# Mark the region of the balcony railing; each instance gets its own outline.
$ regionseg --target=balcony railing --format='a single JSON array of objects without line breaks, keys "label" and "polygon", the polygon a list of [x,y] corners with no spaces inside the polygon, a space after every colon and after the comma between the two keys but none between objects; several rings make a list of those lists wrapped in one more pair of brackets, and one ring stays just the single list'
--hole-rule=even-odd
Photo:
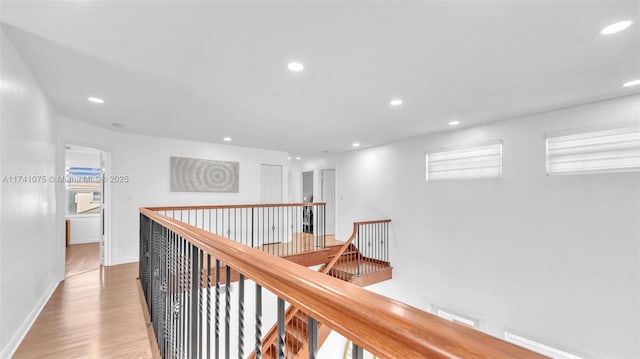
[{"label": "balcony railing", "polygon": [[325,211],[326,203],[314,203],[258,204],[236,205],[191,206],[155,207],[149,209],[155,212],[191,225],[242,244],[253,247],[278,256],[288,256],[310,251],[325,247]]},{"label": "balcony railing", "polygon": [[[154,210],[142,208],[140,212],[140,279],[162,358],[206,358],[231,357],[246,358],[249,353],[257,358],[316,357],[318,349],[318,321],[354,343],[353,357],[358,357],[363,349],[381,358],[540,358],[540,355],[459,324],[453,323],[387,297],[373,293],[347,282],[301,266],[240,242],[233,241]],[[289,304],[306,314],[306,349],[293,355],[286,344],[286,309]],[[263,323],[277,322],[275,352],[263,347]],[[370,252],[365,252],[367,235],[362,234],[359,247],[363,258],[378,258]],[[385,248],[377,247],[376,252],[384,252]]]}]

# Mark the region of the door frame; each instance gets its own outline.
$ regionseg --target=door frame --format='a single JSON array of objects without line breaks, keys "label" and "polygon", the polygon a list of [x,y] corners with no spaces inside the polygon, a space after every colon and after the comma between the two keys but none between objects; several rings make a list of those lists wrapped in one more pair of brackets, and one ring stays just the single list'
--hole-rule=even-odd
[{"label": "door frame", "polygon": [[[112,265],[112,248],[113,244],[111,233],[112,206],[111,185],[109,181],[104,181],[104,184],[102,196],[104,204],[104,210],[101,214],[101,226],[104,226],[104,234],[101,229],[101,237],[100,246],[102,255],[99,255],[100,266],[108,266]],[[66,168],[66,145],[75,145],[94,149],[100,151],[102,163],[102,156],[104,156],[104,161],[103,174],[107,176],[112,173],[112,163],[111,158],[112,149],[98,144],[66,138],[62,138],[60,143],[61,163],[62,167],[60,172],[64,175]],[[64,223],[67,216],[66,200],[61,200],[58,206],[59,212],[58,223]],[[64,245],[61,249],[62,255],[61,268],[62,278],[64,278],[66,258],[66,251]],[[66,198],[66,192],[65,183],[60,183],[61,188],[59,192],[62,196],[62,198]]]}]

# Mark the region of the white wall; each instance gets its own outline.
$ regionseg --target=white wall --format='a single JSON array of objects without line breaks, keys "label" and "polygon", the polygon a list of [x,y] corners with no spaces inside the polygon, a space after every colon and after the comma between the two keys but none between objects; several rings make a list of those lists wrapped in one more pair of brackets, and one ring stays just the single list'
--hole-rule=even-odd
[{"label": "white wall", "polygon": [[[107,194],[111,201],[111,244],[107,245],[105,258],[107,265],[138,261],[138,231],[139,221],[138,208],[146,206],[221,204],[260,203],[260,164],[283,165],[283,174],[288,172],[288,154],[284,152],[257,149],[242,147],[127,134],[90,125],[61,116],[59,122],[63,142],[109,151],[111,155],[111,174],[129,176],[129,183],[112,183]],[[182,193],[170,192],[170,156],[175,156],[228,161],[236,161],[240,163],[240,178],[239,193]],[[283,188],[288,188],[287,177],[283,177]],[[283,189],[285,203],[289,199]]]},{"label": "white wall", "polygon": [[71,216],[67,217],[70,221],[70,244],[93,243],[100,242],[101,236],[101,223],[99,214],[92,214],[88,215]]},{"label": "white wall", "polygon": [[[0,358],[10,357],[64,274],[62,224],[56,221],[58,209],[55,198],[60,195],[59,186],[49,182],[43,183],[8,183],[2,180],[0,189]],[[1,63],[0,67],[0,177],[29,175],[49,177],[56,174],[57,157],[58,153],[56,138],[55,115],[47,100],[26,66],[8,39],[0,30]]]},{"label": "white wall", "polygon": [[[623,98],[481,126],[427,136],[297,164],[293,171],[337,167],[338,205],[338,238],[347,238],[353,220],[391,218],[391,261],[394,268],[393,290],[383,292],[423,309],[432,304],[480,317],[484,331],[501,338],[506,327],[587,357],[616,358],[640,358],[640,172],[562,176],[545,176],[545,132],[623,121],[639,121],[640,95]],[[500,138],[503,142],[503,178],[496,180],[425,182],[425,151]]]}]

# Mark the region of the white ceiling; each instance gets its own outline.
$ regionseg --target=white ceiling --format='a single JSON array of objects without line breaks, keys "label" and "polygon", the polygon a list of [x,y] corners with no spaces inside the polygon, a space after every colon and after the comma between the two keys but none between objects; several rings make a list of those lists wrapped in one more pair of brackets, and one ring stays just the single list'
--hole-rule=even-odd
[{"label": "white ceiling", "polygon": [[[113,123],[125,124],[121,131],[222,143],[223,136],[233,136],[233,144],[288,151],[294,156],[351,150],[351,142],[358,141],[365,147],[448,129],[447,123],[455,117],[467,126],[640,92],[640,88],[621,88],[622,83],[640,77],[640,1],[593,1],[339,2],[287,2],[127,1],[111,2],[80,0],[64,2],[0,2],[2,28],[29,65],[60,114],[93,124],[108,127]],[[635,20],[627,31],[607,37],[598,32],[606,25],[625,19]],[[291,59],[304,62],[305,72],[295,74],[286,69]],[[87,102],[87,96],[103,97],[106,104],[97,105]],[[388,106],[390,99],[400,97],[405,103],[397,108]]]}]

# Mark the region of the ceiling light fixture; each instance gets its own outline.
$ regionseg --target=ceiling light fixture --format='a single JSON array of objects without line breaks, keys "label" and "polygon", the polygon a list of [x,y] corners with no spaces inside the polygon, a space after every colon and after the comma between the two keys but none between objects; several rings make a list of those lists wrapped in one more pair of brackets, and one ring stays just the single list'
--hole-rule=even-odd
[{"label": "ceiling light fixture", "polygon": [[390,101],[390,105],[393,106],[398,106],[402,104],[404,102],[400,99],[393,99]]},{"label": "ceiling light fixture", "polygon": [[460,124],[460,121],[456,120],[452,121],[450,121],[449,124],[451,126],[455,126]]},{"label": "ceiling light fixture", "polygon": [[92,97],[88,97],[88,101],[93,102],[91,103],[103,104],[104,102],[104,100],[100,98]]},{"label": "ceiling light fixture", "polygon": [[352,146],[357,148],[357,147],[361,146],[359,145],[361,144],[356,142],[352,144]]},{"label": "ceiling light fixture", "polygon": [[230,137],[225,137],[224,136],[223,141],[227,142],[231,142],[232,140],[232,138]]},{"label": "ceiling light fixture", "polygon": [[604,35],[608,35],[616,33],[624,30],[631,26],[633,22],[629,20],[625,20],[609,25],[602,29],[600,33]]},{"label": "ceiling light fixture", "polygon": [[301,160],[303,158],[299,156],[298,156],[294,158],[297,160]]},{"label": "ceiling light fixture", "polygon": [[635,80],[629,81],[623,84],[623,87],[630,87],[640,85],[640,79]]},{"label": "ceiling light fixture", "polygon": [[304,65],[302,63],[296,62],[290,62],[288,65],[288,69],[293,72],[299,72],[303,70],[304,69]]}]

